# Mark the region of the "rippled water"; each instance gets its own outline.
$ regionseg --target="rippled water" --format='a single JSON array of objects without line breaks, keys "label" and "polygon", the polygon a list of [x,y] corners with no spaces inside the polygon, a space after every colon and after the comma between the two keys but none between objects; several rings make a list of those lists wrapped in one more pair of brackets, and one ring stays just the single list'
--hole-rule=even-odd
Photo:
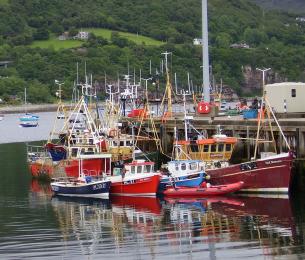
[{"label": "rippled water", "polygon": [[279,259],[304,259],[305,208],[302,193],[294,195],[290,198],[271,197],[250,197],[232,196],[201,199],[180,199],[112,197],[108,200],[81,200],[53,197],[48,184],[32,181],[26,166],[24,143],[0,145],[0,259],[137,259]]}]

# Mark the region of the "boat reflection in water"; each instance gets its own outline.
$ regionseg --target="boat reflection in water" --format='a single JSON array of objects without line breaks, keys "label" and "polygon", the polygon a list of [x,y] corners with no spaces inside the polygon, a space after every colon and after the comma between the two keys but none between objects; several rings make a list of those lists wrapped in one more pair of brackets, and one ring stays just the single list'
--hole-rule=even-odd
[{"label": "boat reflection in water", "polygon": [[[210,255],[222,255],[225,251],[217,246],[226,243],[231,243],[228,247],[234,250],[234,244],[238,242],[238,249],[241,250],[241,257],[252,256],[250,249],[253,249],[253,256],[257,255],[257,248],[261,250],[260,255],[275,255],[292,254],[291,248],[296,237],[296,228],[289,198],[273,197],[260,197],[228,196],[202,199],[181,199],[165,198],[165,206],[169,211],[172,228],[177,232],[171,234],[171,240],[181,243],[182,240],[189,236],[189,243],[209,243]],[[230,254],[230,250],[226,248],[226,254]]]},{"label": "boat reflection in water", "polygon": [[232,196],[201,198],[187,198],[183,199],[169,198],[112,196],[108,199],[67,198],[53,197],[47,196],[48,200],[55,214],[61,235],[61,255],[92,258],[121,257],[125,259],[163,258],[164,257],[184,259],[188,257],[197,258],[234,258],[238,255],[242,259],[248,257],[263,257],[295,254],[298,237],[289,198]]}]

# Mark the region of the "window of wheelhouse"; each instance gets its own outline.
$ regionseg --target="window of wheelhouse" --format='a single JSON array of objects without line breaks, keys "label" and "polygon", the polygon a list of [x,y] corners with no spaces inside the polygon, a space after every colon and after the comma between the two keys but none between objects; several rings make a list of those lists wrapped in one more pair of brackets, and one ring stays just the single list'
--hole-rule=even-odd
[{"label": "window of wheelhouse", "polygon": [[186,165],[187,164],[183,163],[181,165],[181,170],[186,170]]},{"label": "window of wheelhouse", "polygon": [[196,142],[192,143],[191,143],[190,147],[192,152],[198,152],[199,151],[198,146]]},{"label": "window of wheelhouse", "polygon": [[131,166],[131,173],[134,174],[135,172],[135,166]]},{"label": "window of wheelhouse", "polygon": [[218,144],[218,152],[223,152],[224,150],[224,144]]},{"label": "window of wheelhouse", "polygon": [[120,141],[120,146],[124,146],[124,141]]},{"label": "window of wheelhouse", "polygon": [[142,166],[137,166],[137,173],[141,173],[142,171]]},{"label": "window of wheelhouse", "polygon": [[77,156],[78,148],[72,148],[72,155],[73,157]]},{"label": "window of wheelhouse", "polygon": [[230,152],[231,150],[232,145],[230,144],[226,144],[225,148],[226,152]]},{"label": "window of wheelhouse", "polygon": [[189,165],[190,170],[196,170],[197,168],[197,163],[195,162],[191,163]]},{"label": "window of wheelhouse", "polygon": [[214,145],[211,145],[211,152],[216,152],[216,144],[212,144]]},{"label": "window of wheelhouse", "polygon": [[205,152],[209,152],[209,145],[204,145],[203,150]]},{"label": "window of wheelhouse", "polygon": [[150,173],[151,171],[151,165],[144,165],[144,173]]},{"label": "window of wheelhouse", "polygon": [[175,164],[175,170],[178,171],[179,171],[179,164]]}]

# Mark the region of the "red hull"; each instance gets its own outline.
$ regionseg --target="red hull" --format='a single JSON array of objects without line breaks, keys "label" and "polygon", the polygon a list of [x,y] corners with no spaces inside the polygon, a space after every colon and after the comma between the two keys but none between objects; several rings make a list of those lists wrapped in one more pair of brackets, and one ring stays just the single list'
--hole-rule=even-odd
[{"label": "red hull", "polygon": [[[98,158],[100,159],[86,159],[82,160],[82,168],[85,175],[90,176],[97,176],[101,175],[102,172],[106,170],[106,172],[109,171],[109,163],[106,163],[106,160],[107,159],[102,159]],[[68,177],[73,177],[77,178],[79,175],[79,160],[75,160],[71,159],[73,160],[65,160],[65,171]],[[105,169],[105,164],[106,164],[106,168]]]},{"label": "red hull", "polygon": [[127,181],[125,182],[113,182],[111,183],[110,194],[116,195],[131,196],[156,196],[160,180],[160,176],[158,175],[154,175],[154,176],[138,179],[133,182],[132,183]]},{"label": "red hull", "polygon": [[47,176],[52,177],[53,173],[53,166],[41,164],[41,163],[34,162],[29,164],[29,167],[32,177],[39,178],[37,177]]},{"label": "red hull", "polygon": [[198,187],[200,188],[195,188],[183,187],[171,188],[173,187],[168,188],[164,191],[164,195],[167,196],[180,197],[187,196],[198,197],[213,196],[222,195],[234,192],[239,190],[243,187],[244,183],[242,182],[231,183],[233,184],[222,185],[212,186],[204,188]]},{"label": "red hull", "polygon": [[279,157],[271,159],[261,160],[256,160],[258,161],[234,165],[223,168],[207,170],[207,174],[209,174],[211,178],[210,182],[213,185],[220,185],[232,183],[240,181],[244,181],[244,186],[242,191],[257,192],[265,192],[288,193],[291,180],[291,173],[293,158],[293,154],[289,153],[287,156]]}]

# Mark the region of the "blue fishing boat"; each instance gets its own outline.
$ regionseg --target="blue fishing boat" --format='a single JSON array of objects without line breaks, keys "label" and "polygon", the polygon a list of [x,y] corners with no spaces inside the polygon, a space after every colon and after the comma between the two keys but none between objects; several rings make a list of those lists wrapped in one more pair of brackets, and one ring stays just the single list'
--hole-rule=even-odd
[{"label": "blue fishing boat", "polygon": [[158,191],[159,193],[163,193],[167,186],[174,185],[177,187],[185,186],[183,187],[196,187],[206,180],[206,174],[204,168],[204,163],[199,160],[175,160],[169,162],[166,167],[161,171],[162,175],[159,186]]},{"label": "blue fishing boat", "polygon": [[61,180],[59,179],[51,183],[51,188],[55,195],[75,197],[101,198],[109,198],[109,193],[111,182],[108,180],[94,180],[89,176],[88,176],[84,178],[73,179],[75,180],[69,179]]}]

